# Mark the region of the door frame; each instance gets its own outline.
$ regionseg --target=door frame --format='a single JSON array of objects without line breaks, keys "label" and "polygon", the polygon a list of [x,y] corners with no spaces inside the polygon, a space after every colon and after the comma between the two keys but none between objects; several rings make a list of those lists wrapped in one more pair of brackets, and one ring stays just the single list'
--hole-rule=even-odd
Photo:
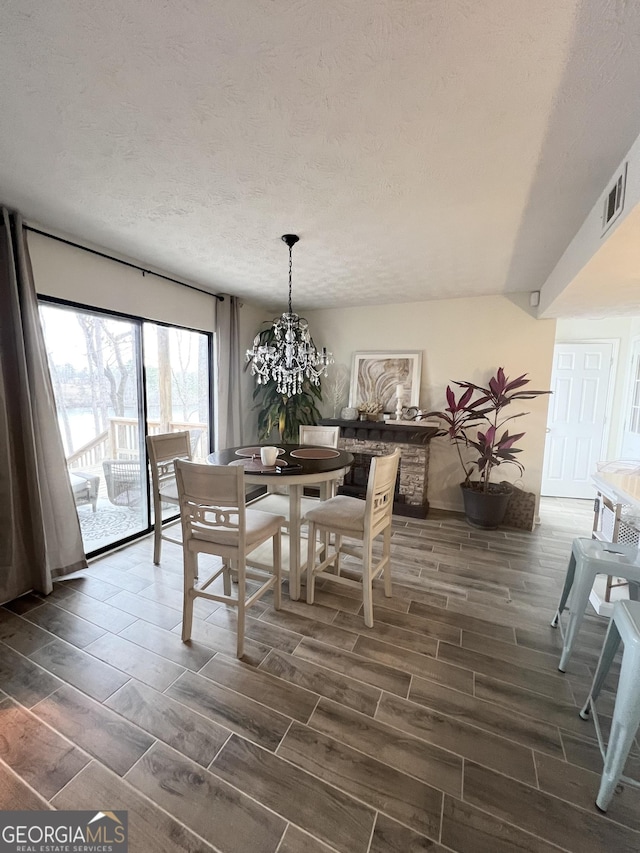
[{"label": "door frame", "polygon": [[636,348],[640,349],[640,333],[629,339],[629,358],[626,367],[625,374],[625,382],[623,400],[624,414],[616,449],[617,451],[616,455],[622,459],[622,447],[625,433],[629,424],[631,403],[632,399],[631,384],[631,380],[633,376],[634,360],[633,356]]}]

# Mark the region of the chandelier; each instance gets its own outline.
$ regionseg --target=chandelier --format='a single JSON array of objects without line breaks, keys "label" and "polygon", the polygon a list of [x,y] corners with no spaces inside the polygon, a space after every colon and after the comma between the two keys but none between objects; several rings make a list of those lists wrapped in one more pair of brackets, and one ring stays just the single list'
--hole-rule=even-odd
[{"label": "chandelier", "polygon": [[310,334],[307,321],[292,311],[292,248],[300,240],[296,234],[285,234],[281,238],[289,247],[289,282],[288,311],[275,320],[270,328],[258,333],[254,338],[253,347],[247,350],[246,357],[251,363],[251,372],[256,376],[257,384],[264,384],[271,380],[277,382],[277,392],[289,397],[301,393],[305,379],[318,386],[320,377],[327,374],[327,366],[334,362],[331,353],[324,347],[318,351]]}]

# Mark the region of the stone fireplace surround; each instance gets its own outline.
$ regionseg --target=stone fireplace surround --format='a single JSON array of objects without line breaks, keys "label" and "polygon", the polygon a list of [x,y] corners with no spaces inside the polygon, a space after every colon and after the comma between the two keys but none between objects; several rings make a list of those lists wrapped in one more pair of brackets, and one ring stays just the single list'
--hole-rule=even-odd
[{"label": "stone fireplace surround", "polygon": [[340,427],[339,448],[352,453],[374,456],[392,453],[396,446],[400,446],[401,456],[399,475],[399,500],[394,503],[394,513],[411,517],[426,518],[429,506],[427,496],[428,484],[429,446],[430,440],[438,431],[436,427],[428,426],[401,424],[394,421],[375,422],[371,421],[351,421],[336,419],[322,419],[319,424]]}]

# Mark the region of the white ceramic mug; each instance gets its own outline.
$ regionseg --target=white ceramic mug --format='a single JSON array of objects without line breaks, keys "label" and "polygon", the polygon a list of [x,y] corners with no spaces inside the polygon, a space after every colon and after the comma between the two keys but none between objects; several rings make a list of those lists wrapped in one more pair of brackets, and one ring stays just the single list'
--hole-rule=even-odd
[{"label": "white ceramic mug", "polygon": [[266,446],[261,448],[260,455],[262,464],[266,467],[274,467],[276,463],[278,455],[278,448],[274,446]]}]

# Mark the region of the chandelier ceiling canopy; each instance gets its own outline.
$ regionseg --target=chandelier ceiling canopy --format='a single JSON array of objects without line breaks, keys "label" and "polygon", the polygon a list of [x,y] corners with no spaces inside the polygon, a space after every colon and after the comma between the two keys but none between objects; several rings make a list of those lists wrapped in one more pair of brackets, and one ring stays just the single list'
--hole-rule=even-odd
[{"label": "chandelier ceiling canopy", "polygon": [[331,353],[324,347],[317,349],[309,331],[308,322],[292,311],[292,248],[300,240],[296,234],[285,234],[281,238],[289,247],[289,278],[288,311],[274,320],[271,327],[258,333],[254,338],[253,347],[247,350],[246,357],[251,363],[251,372],[256,376],[257,384],[263,384],[271,380],[277,382],[277,392],[290,397],[302,392],[304,380],[308,380],[315,385],[319,385],[321,375],[327,375],[327,366],[334,362]]}]

